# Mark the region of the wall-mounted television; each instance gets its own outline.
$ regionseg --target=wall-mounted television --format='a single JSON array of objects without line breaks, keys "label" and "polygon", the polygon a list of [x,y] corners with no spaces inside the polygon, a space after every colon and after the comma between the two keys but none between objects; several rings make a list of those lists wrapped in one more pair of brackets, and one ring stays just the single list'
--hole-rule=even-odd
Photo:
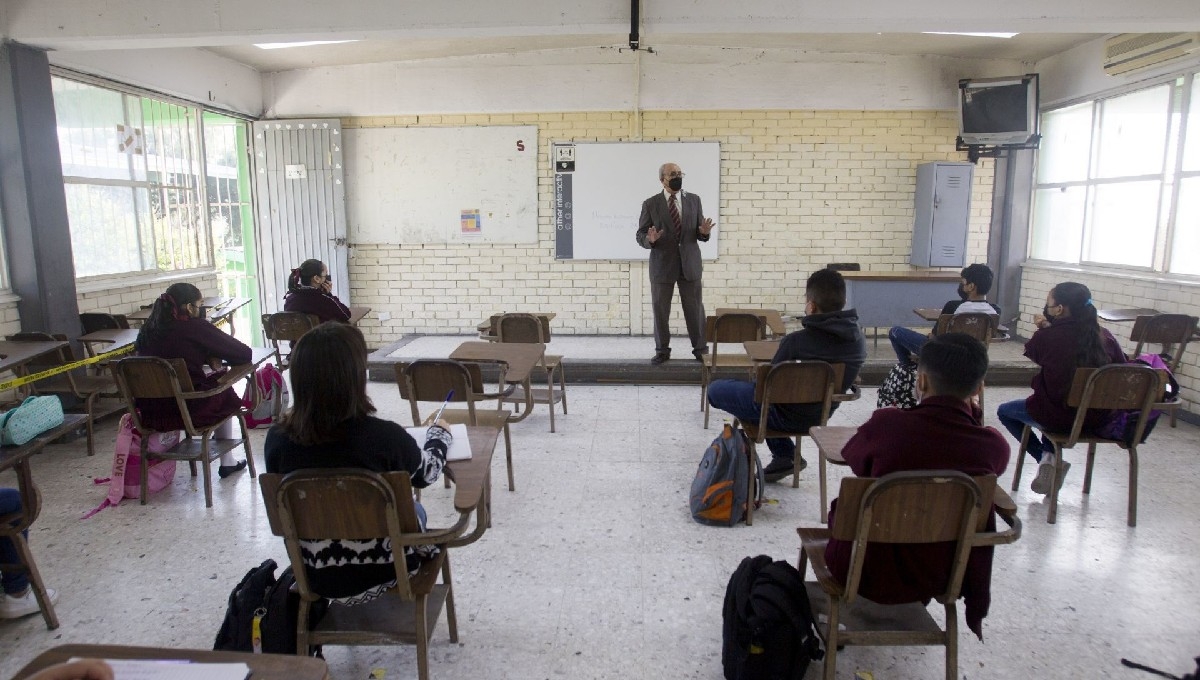
[{"label": "wall-mounted television", "polygon": [[959,127],[961,144],[971,146],[996,146],[1027,145],[1037,141],[1038,127],[1038,74],[1028,74],[1020,76],[982,79],[964,79],[959,81]]}]

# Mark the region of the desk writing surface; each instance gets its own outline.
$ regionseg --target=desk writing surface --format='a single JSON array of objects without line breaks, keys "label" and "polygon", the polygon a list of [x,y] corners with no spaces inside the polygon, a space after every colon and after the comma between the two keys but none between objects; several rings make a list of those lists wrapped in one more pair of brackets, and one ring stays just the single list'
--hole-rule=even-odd
[{"label": "desk writing surface", "polygon": [[355,325],[371,311],[370,307],[350,305],[349,307],[350,311],[350,316],[348,323],[352,325]]},{"label": "desk writing surface", "polygon": [[512,383],[523,383],[527,381],[534,367],[543,360],[545,345],[538,343],[496,343],[484,341],[466,341],[453,351],[449,358],[460,361],[504,362],[508,365],[505,377],[506,381]]},{"label": "desk writing surface", "polygon": [[58,341],[0,341],[0,371],[7,371],[17,369],[35,359],[39,357],[67,346],[68,342]]},{"label": "desk writing surface", "polygon": [[779,340],[758,340],[756,341],[747,341],[743,342],[744,347],[748,355],[756,362],[772,362],[780,344]]},{"label": "desk writing surface", "polygon": [[244,663],[252,670],[248,680],[328,680],[328,667],[323,659],[293,655],[271,654],[254,654],[239,652],[102,645],[69,644],[54,647],[40,654],[14,676],[14,680],[22,680],[50,666],[76,658],[187,660],[202,663]]},{"label": "desk writing surface", "polygon": [[717,316],[735,313],[759,315],[762,318],[773,335],[781,336],[786,334],[786,327],[781,314],[777,309],[731,308],[717,308],[714,313]]},{"label": "desk writing surface", "polygon": [[449,474],[455,485],[454,506],[461,513],[473,512],[483,500],[486,489],[493,454],[501,429],[496,427],[478,426],[466,426],[471,447],[471,459],[448,461],[446,465]]},{"label": "desk writing surface", "polygon": [[1123,308],[1119,309],[1103,309],[1097,310],[1097,316],[1105,321],[1116,322],[1133,322],[1140,316],[1156,316],[1162,313],[1158,310],[1146,308]]}]

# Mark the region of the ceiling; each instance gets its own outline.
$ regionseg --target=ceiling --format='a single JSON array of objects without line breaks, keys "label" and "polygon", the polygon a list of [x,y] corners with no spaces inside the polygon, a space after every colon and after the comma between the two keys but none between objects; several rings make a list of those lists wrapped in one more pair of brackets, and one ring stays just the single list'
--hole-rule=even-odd
[{"label": "ceiling", "polygon": [[[1086,33],[1024,33],[1010,39],[983,37],[913,33],[729,34],[677,34],[643,35],[641,46],[662,53],[681,46],[760,50],[790,50],[823,53],[860,53],[895,55],[924,55],[959,58],[1018,60],[1031,63],[1062,52],[1099,36]],[[366,40],[345,43],[267,50],[248,45],[208,46],[208,50],[266,73],[318,67],[506,54],[526,54],[594,48],[599,52],[627,48],[628,36],[623,34],[570,34],[559,35],[434,38],[419,38],[400,40]]]}]

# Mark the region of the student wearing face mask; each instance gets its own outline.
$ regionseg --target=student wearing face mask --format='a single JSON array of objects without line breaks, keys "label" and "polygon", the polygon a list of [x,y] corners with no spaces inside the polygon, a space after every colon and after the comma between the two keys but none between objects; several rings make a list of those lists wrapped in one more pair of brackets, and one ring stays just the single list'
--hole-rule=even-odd
[{"label": "student wearing face mask", "polygon": [[663,190],[645,200],[642,205],[636,239],[639,245],[650,250],[649,268],[654,322],[655,354],[650,363],[658,366],[668,360],[671,354],[669,324],[671,300],[678,285],[683,312],[694,357],[699,361],[708,351],[705,339],[705,315],[702,297],[702,260],[698,243],[708,241],[714,225],[712,219],[704,217],[700,196],[683,191],[684,174],[677,164],[667,163],[660,167],[658,176]]},{"label": "student wearing face mask", "polygon": [[[773,359],[773,364],[791,360],[818,360],[845,365],[843,381],[838,388],[843,393],[852,385],[867,355],[865,340],[858,325],[858,318],[854,309],[845,310],[845,282],[840,272],[824,268],[813,273],[807,280],[805,314],[801,321],[803,328],[784,337]],[[758,424],[762,406],[754,401],[755,383],[741,380],[722,379],[711,382],[706,396],[712,407],[723,410],[743,422]],[[802,432],[820,423],[822,404],[772,404],[769,416],[769,429]],[[778,481],[792,473],[796,445],[790,437],[765,439],[771,453],[771,460],[764,470],[765,479],[769,482]],[[838,405],[836,401],[832,404],[831,415]],[[800,469],[804,469],[806,462],[801,458]]]},{"label": "student wearing face mask", "polygon": [[[227,370],[225,366],[251,363],[251,348],[200,317],[201,293],[194,285],[182,282],[171,285],[155,302],[136,339],[135,346],[138,355],[183,360],[195,391],[207,391],[220,386],[220,379]],[[202,427],[221,421],[241,409],[242,402],[232,386],[211,397],[187,400],[187,407],[194,425]],[[137,399],[142,421],[148,426],[158,431],[182,430],[183,422],[174,398]],[[222,455],[218,473],[223,478],[242,470],[246,465],[246,460],[236,461],[230,451]]]},{"label": "student wearing face mask", "polygon": [[[965,268],[960,272],[960,283],[957,290],[959,299],[948,301],[941,310],[941,314],[946,315],[973,313],[983,313],[999,315],[1001,309],[994,304],[988,303],[986,297],[992,285],[994,276],[992,270],[984,264],[975,263]],[[904,327],[897,326],[890,329],[888,337],[899,362],[906,366],[913,366],[917,355],[922,347],[932,334],[926,334]]]},{"label": "student wearing face mask", "polygon": [[[1125,357],[1117,341],[1108,331],[1099,326],[1090,290],[1081,283],[1065,282],[1057,285],[1049,292],[1041,315],[1035,316],[1034,323],[1039,328],[1025,345],[1024,354],[1041,368],[1031,381],[1033,392],[1027,399],[1005,402],[998,407],[997,414],[1001,422],[1019,443],[1025,424],[1042,431],[1069,432],[1073,424],[1077,409],[1066,405],[1076,368],[1098,367],[1111,363],[1124,363]],[[1047,439],[1034,433],[1027,444],[1026,452],[1039,462],[1039,470],[1031,486],[1034,493],[1049,494],[1054,468],[1053,447]],[[1085,420],[1084,434],[1092,433],[1107,422],[1110,413],[1092,409]],[[1064,463],[1058,482],[1059,488],[1071,464]]]},{"label": "student wearing face mask", "polygon": [[348,322],[351,316],[350,309],[332,293],[332,284],[327,266],[321,261],[316,259],[308,259],[297,268],[292,270],[288,279],[288,291],[285,295],[284,311],[316,315],[321,323],[328,321]]}]

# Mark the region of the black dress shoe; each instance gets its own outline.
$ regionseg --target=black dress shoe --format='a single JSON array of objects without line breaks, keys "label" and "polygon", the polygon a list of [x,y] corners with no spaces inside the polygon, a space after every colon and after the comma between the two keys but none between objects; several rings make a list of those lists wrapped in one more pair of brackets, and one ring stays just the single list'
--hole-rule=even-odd
[{"label": "black dress shoe", "polygon": [[233,465],[220,465],[218,468],[218,475],[222,479],[234,474],[246,468],[247,464],[247,460],[242,460]]},{"label": "black dress shoe", "polygon": [[706,345],[698,349],[694,349],[692,353],[696,360],[703,361],[703,357],[709,353],[709,349],[707,345]]},{"label": "black dress shoe", "polygon": [[660,352],[655,354],[655,355],[651,360],[652,365],[660,365],[664,363],[670,359],[670,354]]}]

